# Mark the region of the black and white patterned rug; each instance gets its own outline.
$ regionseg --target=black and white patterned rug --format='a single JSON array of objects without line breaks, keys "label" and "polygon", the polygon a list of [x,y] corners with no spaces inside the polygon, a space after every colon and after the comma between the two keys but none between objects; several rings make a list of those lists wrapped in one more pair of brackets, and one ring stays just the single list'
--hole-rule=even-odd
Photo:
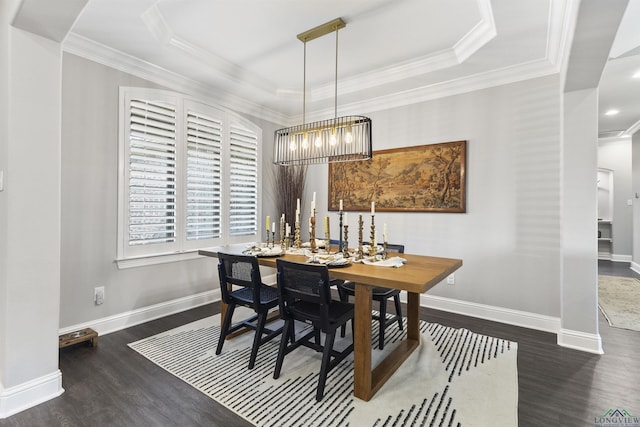
[{"label": "black and white patterned rug", "polygon": [[[427,322],[421,322],[421,344],[368,403],[353,397],[353,357],[349,357],[330,372],[322,402],[316,402],[315,397],[321,354],[301,346],[285,357],[280,378],[274,381],[273,375],[279,337],[260,347],[255,368],[249,372],[248,365],[252,333],[226,341],[221,355],[215,356],[215,348],[220,328],[220,319],[217,315],[129,344],[131,348],[257,426],[517,426],[518,387],[517,382],[517,343]],[[387,330],[385,354],[406,334],[391,325]],[[373,352],[373,366],[384,355],[376,346]],[[351,339],[349,332],[340,344],[336,339],[336,347]],[[377,325],[371,335],[377,345]]]}]

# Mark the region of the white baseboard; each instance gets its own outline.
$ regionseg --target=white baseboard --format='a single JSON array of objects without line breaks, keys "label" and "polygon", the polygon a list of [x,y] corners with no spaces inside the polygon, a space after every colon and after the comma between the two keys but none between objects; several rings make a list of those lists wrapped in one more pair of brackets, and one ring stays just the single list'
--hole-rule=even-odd
[{"label": "white baseboard", "polygon": [[555,333],[560,329],[560,319],[555,317],[547,316],[521,311],[468,302],[448,298],[421,294],[421,305],[435,309],[469,316],[532,329]]},{"label": "white baseboard", "polygon": [[561,328],[561,319],[554,317],[474,303],[423,294],[421,298],[421,305],[435,309],[503,323],[557,334],[557,345],[591,353],[603,354],[601,339],[598,334],[590,334]]},{"label": "white baseboard", "polygon": [[60,371],[56,370],[55,372],[29,381],[20,385],[4,389],[0,386],[0,419],[3,419],[61,395],[65,391],[62,387],[62,376]]},{"label": "white baseboard", "polygon": [[558,345],[565,347],[587,352],[597,354],[604,354],[602,346],[601,337],[597,334],[590,334],[572,330],[560,329],[557,334],[557,341]]},{"label": "white baseboard", "polygon": [[90,321],[85,323],[73,325],[59,330],[60,335],[81,329],[88,328],[92,328],[100,335],[111,333],[156,319],[204,305],[221,299],[221,294],[219,289],[209,291],[158,304],[153,305],[107,317]]},{"label": "white baseboard", "polygon": [[632,262],[632,255],[628,255],[612,254],[611,257],[611,261],[618,262]]},{"label": "white baseboard", "polygon": [[635,272],[639,274],[640,274],[640,264],[639,264],[635,262],[631,261],[630,269]]}]

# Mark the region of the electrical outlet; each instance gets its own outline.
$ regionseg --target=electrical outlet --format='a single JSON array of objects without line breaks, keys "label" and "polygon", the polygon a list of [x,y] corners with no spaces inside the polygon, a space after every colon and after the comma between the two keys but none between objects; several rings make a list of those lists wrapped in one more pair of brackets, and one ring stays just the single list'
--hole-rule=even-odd
[{"label": "electrical outlet", "polygon": [[100,305],[104,303],[105,291],[104,287],[102,286],[103,287],[98,287],[94,288],[94,304],[96,305]]},{"label": "electrical outlet", "polygon": [[447,277],[447,284],[450,285],[454,285],[455,283],[455,277],[453,273]]}]

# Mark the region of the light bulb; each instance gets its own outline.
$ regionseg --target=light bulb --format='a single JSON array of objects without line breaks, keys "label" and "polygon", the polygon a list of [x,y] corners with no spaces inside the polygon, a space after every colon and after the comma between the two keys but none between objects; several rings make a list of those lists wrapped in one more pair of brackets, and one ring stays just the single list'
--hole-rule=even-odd
[{"label": "light bulb", "polygon": [[322,140],[320,131],[318,131],[317,134],[315,141],[315,145],[316,147],[320,147],[322,144]]},{"label": "light bulb", "polygon": [[349,131],[348,130],[345,136],[345,142],[347,143],[351,143],[353,141],[353,137],[351,132]]},{"label": "light bulb", "polygon": [[291,151],[295,151],[297,147],[297,145],[295,141],[295,139],[292,139],[290,143],[289,147]]},{"label": "light bulb", "polygon": [[308,139],[308,135],[309,134],[305,133],[302,143],[302,147],[303,149],[307,149],[309,145]]},{"label": "light bulb", "polygon": [[334,127],[331,132],[330,141],[330,145],[333,146],[337,144],[336,131],[336,130]]}]

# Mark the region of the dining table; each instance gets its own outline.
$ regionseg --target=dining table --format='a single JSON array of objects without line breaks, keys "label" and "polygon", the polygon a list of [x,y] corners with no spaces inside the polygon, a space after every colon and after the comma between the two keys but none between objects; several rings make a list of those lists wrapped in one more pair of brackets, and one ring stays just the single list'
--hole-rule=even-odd
[{"label": "dining table", "polygon": [[[354,322],[354,396],[368,402],[384,384],[420,344],[420,296],[438,284],[463,265],[461,259],[438,257],[405,253],[400,255],[405,261],[401,267],[388,267],[378,266],[372,263],[350,262],[337,268],[329,268],[331,279],[349,280],[355,283]],[[372,366],[372,289],[375,285],[407,292],[406,310],[407,328],[406,338],[393,348],[376,366]],[[295,262],[308,262],[309,258],[303,254],[284,253],[278,256],[261,256],[257,258],[260,265],[275,268],[277,258]],[[214,257],[219,253],[242,253],[250,244],[236,244],[209,248],[199,250],[200,255]]]}]

